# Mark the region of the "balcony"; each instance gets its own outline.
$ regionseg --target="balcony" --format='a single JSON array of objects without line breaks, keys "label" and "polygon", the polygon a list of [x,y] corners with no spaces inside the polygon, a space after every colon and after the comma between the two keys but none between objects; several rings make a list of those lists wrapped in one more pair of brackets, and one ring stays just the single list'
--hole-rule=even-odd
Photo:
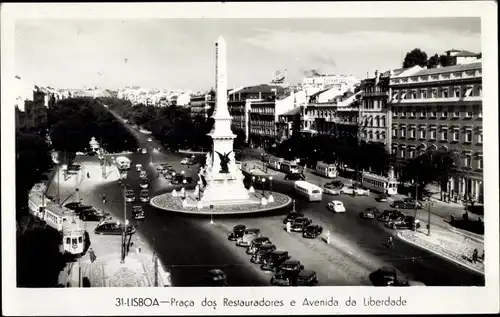
[{"label": "balcony", "polygon": [[440,97],[442,98],[437,97],[427,98],[405,99],[399,100],[401,99],[399,99],[389,101],[393,104],[397,104],[428,103],[447,103],[456,102],[454,103],[461,102],[481,102],[482,100],[482,96],[471,96],[467,97]]},{"label": "balcony", "polygon": [[375,92],[364,92],[363,95],[365,97],[387,97],[389,95],[388,91],[383,92],[381,91],[377,91]]}]

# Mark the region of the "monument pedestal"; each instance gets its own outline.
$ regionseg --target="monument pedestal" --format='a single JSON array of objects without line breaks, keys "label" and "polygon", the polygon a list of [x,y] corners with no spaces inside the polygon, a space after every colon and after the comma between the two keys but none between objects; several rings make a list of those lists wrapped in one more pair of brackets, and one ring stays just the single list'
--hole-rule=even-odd
[{"label": "monument pedestal", "polygon": [[204,207],[212,205],[227,205],[250,204],[259,204],[259,201],[251,198],[247,190],[240,179],[230,174],[217,173],[207,178],[207,185],[204,191],[201,201]]}]

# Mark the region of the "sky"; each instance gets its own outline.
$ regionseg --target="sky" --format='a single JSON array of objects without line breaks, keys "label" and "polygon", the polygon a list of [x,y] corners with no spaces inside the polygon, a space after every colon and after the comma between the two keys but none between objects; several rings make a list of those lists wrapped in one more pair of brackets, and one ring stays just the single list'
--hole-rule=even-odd
[{"label": "sky", "polygon": [[270,82],[276,70],[287,69],[289,83],[299,83],[312,68],[321,73],[351,74],[363,80],[369,72],[371,77],[376,69],[382,71],[400,67],[405,54],[414,48],[420,48],[430,56],[453,48],[481,52],[481,24],[479,18],[390,18],[266,19],[119,19],[46,19],[18,19],[15,25],[15,70],[17,75],[35,84],[57,88],[81,88],[95,86],[112,89],[134,86],[153,88],[204,90],[215,86],[215,58],[214,43],[219,36],[223,36],[227,43],[228,87],[237,87]]}]

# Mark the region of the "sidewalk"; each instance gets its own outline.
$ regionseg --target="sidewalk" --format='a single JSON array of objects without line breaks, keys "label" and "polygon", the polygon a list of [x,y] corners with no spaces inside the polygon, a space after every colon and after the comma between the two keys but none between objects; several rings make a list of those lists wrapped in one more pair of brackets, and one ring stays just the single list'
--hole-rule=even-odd
[{"label": "sidewalk", "polygon": [[[90,237],[91,247],[98,259],[91,265],[89,251],[80,260],[82,271],[82,279],[87,286],[90,282],[91,287],[155,287],[155,279],[152,247],[146,241],[139,233],[135,233],[130,240],[130,248],[124,264],[120,264],[122,236],[97,235],[93,233],[98,222],[84,222],[86,230]],[[119,207],[110,204],[102,205],[100,193],[94,192],[94,188],[98,185],[115,181],[119,179],[119,172],[115,165],[108,168],[108,174],[104,178],[99,162],[89,162],[82,160],[81,162],[84,175],[89,171],[91,178],[84,177],[81,181],[74,177],[60,183],[59,190],[61,201],[68,200],[74,195],[76,186],[79,188],[79,199],[85,203],[103,209],[112,215],[122,211],[111,209]],[[68,263],[66,268],[60,275],[60,283],[66,286],[69,282],[70,287],[79,287],[79,262]],[[170,275],[163,267],[162,263],[158,259],[158,286],[171,286]],[[57,181],[55,186],[51,186],[51,191],[56,193]]]},{"label": "sidewalk", "polygon": [[462,266],[484,275],[484,263],[480,260],[474,264],[472,261],[472,256],[474,249],[477,249],[480,257],[484,249],[484,244],[477,240],[466,237],[448,230],[444,230],[440,228],[431,227],[431,235],[428,237],[426,227],[427,223],[422,223],[422,227],[416,231],[404,230],[398,232],[398,237],[403,240],[409,243],[445,258]]}]

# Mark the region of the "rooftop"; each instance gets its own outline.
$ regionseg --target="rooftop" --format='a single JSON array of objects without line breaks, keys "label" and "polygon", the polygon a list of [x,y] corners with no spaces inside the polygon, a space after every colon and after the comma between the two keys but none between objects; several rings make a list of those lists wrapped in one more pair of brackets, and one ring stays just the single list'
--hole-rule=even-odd
[{"label": "rooftop", "polygon": [[276,90],[277,93],[282,93],[286,90],[282,87],[266,84],[262,84],[260,85],[245,87],[242,89],[234,92],[231,94],[238,93],[266,93],[272,93]]},{"label": "rooftop", "polygon": [[296,107],[280,115],[285,116],[289,116],[296,115],[300,113],[301,109],[300,107]]},{"label": "rooftop", "polygon": [[427,69],[423,69],[417,72],[410,76],[419,76],[436,74],[452,72],[463,71],[471,70],[476,69],[480,69],[482,68],[482,64],[481,62],[478,62],[474,63],[451,66]]}]

